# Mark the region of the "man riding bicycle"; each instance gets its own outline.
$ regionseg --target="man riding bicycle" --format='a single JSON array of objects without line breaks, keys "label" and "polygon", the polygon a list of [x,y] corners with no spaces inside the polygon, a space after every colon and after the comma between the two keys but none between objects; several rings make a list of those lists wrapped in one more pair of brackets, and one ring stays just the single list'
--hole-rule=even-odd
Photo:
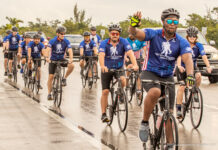
[{"label": "man riding bicycle", "polygon": [[[187,80],[190,85],[192,85],[194,81],[193,72],[193,63],[191,55],[191,49],[189,44],[186,40],[176,33],[176,30],[178,26],[180,15],[178,11],[172,8],[163,11],[161,17],[163,25],[163,29],[154,30],[152,29],[146,29],[142,30],[135,27],[139,27],[141,23],[140,21],[142,17],[141,12],[136,12],[132,18],[131,17],[129,32],[136,37],[139,41],[150,41],[150,47],[146,56],[142,70],[141,79],[152,80],[173,82],[173,71],[175,66],[175,62],[177,58],[181,55],[181,57],[186,66],[187,70]],[[158,84],[151,83],[147,83],[143,85],[147,93],[146,97],[144,101],[144,113],[139,132],[139,136],[142,142],[147,142],[149,133],[149,124],[148,120],[156,104],[158,99],[163,93],[163,87]],[[175,85],[169,85],[169,89],[170,91],[169,95],[170,107],[170,111],[173,112],[174,103],[175,97]],[[172,139],[174,139],[170,136],[166,139],[169,144],[167,148],[172,149],[171,145],[169,145],[173,143]],[[168,123],[166,128],[170,131],[171,125]]]},{"label": "man riding bicycle", "polygon": [[120,76],[112,72],[109,72],[109,69],[119,69],[123,68],[124,62],[124,58],[125,54],[130,57],[130,59],[133,65],[133,70],[138,70],[138,66],[136,62],[132,48],[126,39],[125,39],[119,36],[122,30],[120,26],[121,25],[113,24],[109,26],[109,34],[110,38],[106,39],[107,40],[102,41],[99,47],[99,60],[101,68],[101,77],[102,91],[101,102],[102,116],[101,118],[102,122],[109,122],[108,118],[106,114],[106,107],[107,107],[110,84],[113,77],[120,78],[122,83],[122,87],[125,87],[126,83],[125,75],[124,71]]},{"label": "man riding bicycle", "polygon": [[7,30],[6,33],[7,34],[4,38],[3,41],[3,45],[4,59],[4,67],[5,71],[4,76],[7,76],[7,71],[8,67],[7,69],[8,59],[8,51],[6,50],[9,50],[5,48],[7,48],[7,39],[9,35],[10,35],[12,31],[11,30]]},{"label": "man riding bicycle", "polygon": [[[12,67],[13,57],[13,53],[11,52],[17,52],[18,50],[19,43],[21,43],[21,38],[19,34],[18,35],[18,31],[17,27],[13,27],[12,29],[12,33],[8,36],[7,40],[6,49],[9,49],[8,57],[9,61],[9,75],[8,75],[10,79],[12,76]],[[19,56],[18,58],[18,63],[19,61]],[[19,68],[20,68],[19,64],[18,67]]]},{"label": "man riding bicycle", "polygon": [[[91,40],[90,39],[90,33],[88,32],[84,32],[83,37],[84,35],[84,39],[80,44],[80,56],[81,60],[80,58],[81,75],[83,75],[83,74],[85,63],[88,63],[88,58],[83,58],[83,56],[97,56],[97,47],[95,42]],[[90,71],[89,69],[88,77],[92,77],[91,69]],[[96,72],[97,68],[94,68],[95,72]],[[97,63],[97,61],[94,62]],[[97,76],[96,74],[94,75]]]},{"label": "man riding bicycle", "polygon": [[18,56],[22,58],[21,61],[21,68],[20,73],[23,73],[23,68],[27,61],[28,46],[28,44],[29,44],[31,40],[31,36],[27,34],[23,36],[24,40],[25,41],[21,42],[20,46],[19,44],[18,52]]},{"label": "man riding bicycle", "polygon": [[[198,30],[196,27],[192,26],[191,26],[186,29],[187,34],[187,37],[186,37],[191,46],[192,50],[192,56],[193,60],[196,83],[196,87],[199,87],[201,83],[201,74],[198,69],[197,64],[197,58],[201,55],[204,62],[207,68],[207,72],[210,73],[212,72],[209,61],[208,60],[202,44],[198,42],[197,43],[197,38]],[[176,71],[178,81],[185,80],[186,76],[186,69],[185,65],[182,60],[181,62],[181,58],[180,56],[177,60],[177,66]],[[177,109],[177,118],[180,118],[184,116],[182,116],[181,107],[183,98],[183,94],[185,89],[185,86],[181,85],[178,89],[177,94],[177,105],[176,103]],[[198,95],[196,92],[194,95],[195,100],[198,100]]]},{"label": "man riding bicycle", "polygon": [[37,80],[39,88],[42,89],[42,86],[40,85],[41,71],[41,60],[34,60],[40,58],[41,58],[41,53],[44,56],[46,56],[46,49],[45,51],[44,46],[40,41],[41,36],[39,34],[35,34],[33,37],[33,41],[29,42],[28,47],[28,60],[29,76],[33,75],[32,74],[32,63],[34,63],[34,64],[38,63],[38,72],[37,70],[38,74],[35,76],[37,76]]},{"label": "man riding bicycle", "polygon": [[69,53],[69,59],[68,64],[62,64],[62,67],[66,67],[68,68],[66,74],[62,80],[62,85],[65,86],[66,86],[66,79],[72,72],[74,68],[73,61],[73,53],[70,42],[64,36],[66,32],[66,28],[61,26],[56,29],[56,32],[57,36],[50,40],[47,49],[47,55],[48,57],[50,53],[51,55],[50,60],[47,60],[50,62],[49,65],[49,74],[47,86],[48,86],[48,95],[47,99],[49,100],[53,100],[51,93],[52,87],[52,83],[54,78],[54,74],[57,67],[57,65],[51,62],[49,61],[60,61],[64,62],[67,61],[64,57],[67,50]]},{"label": "man riding bicycle", "polygon": [[[137,63],[139,67],[139,71],[141,71],[141,61],[143,52],[145,55],[146,51],[146,42],[144,41],[140,41],[136,39],[133,35],[129,34],[129,38],[128,36],[127,40],[130,44],[134,53],[134,55],[137,61]],[[131,69],[133,66],[128,57],[126,57],[125,62],[126,67],[127,65],[127,69]],[[138,79],[137,83],[138,81],[137,93],[141,92],[140,78],[138,78]],[[128,78],[130,75],[130,72],[126,71],[128,72],[126,74]],[[128,79],[127,80],[127,86],[128,84]]]}]

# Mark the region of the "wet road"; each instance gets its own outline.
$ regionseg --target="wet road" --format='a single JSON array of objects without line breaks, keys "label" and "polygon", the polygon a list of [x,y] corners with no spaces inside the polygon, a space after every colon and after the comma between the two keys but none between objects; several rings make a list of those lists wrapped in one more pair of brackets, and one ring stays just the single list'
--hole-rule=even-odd
[{"label": "wet road", "polygon": [[[142,149],[142,145],[138,137],[138,131],[140,122],[142,118],[142,113],[143,107],[138,107],[134,100],[129,106],[129,115],[127,129],[124,134],[120,132],[116,117],[113,123],[110,127],[102,123],[100,119],[101,116],[100,105],[101,88],[100,79],[98,82],[91,90],[82,87],[82,85],[79,72],[80,72],[80,68],[77,61],[75,63],[75,67],[74,71],[67,80],[67,87],[64,87],[63,102],[61,106],[61,110],[57,110],[61,113],[60,118],[71,124],[71,125],[80,129],[97,141],[100,142],[108,148],[115,149],[130,150],[135,149],[139,150]],[[182,125],[178,123],[179,135],[179,142],[181,150],[214,150],[218,149],[218,128],[217,124],[218,112],[218,103],[217,99],[218,89],[218,84],[209,84],[208,78],[203,78],[201,89],[203,94],[204,100],[204,110],[202,122],[198,130],[194,130],[192,127],[189,114],[187,115],[185,120]],[[39,95],[34,96],[34,97],[40,101],[40,106],[46,109],[51,108],[53,103],[47,101],[47,86],[46,86],[48,74],[48,65],[42,65],[42,82],[43,90],[39,91]],[[19,74],[17,86],[21,93],[23,91],[33,96],[30,91],[24,88],[24,84],[20,74]],[[3,79],[3,73],[1,70],[1,83]],[[2,64],[0,67],[3,71],[3,66]],[[4,56],[1,54],[1,58]],[[1,59],[1,64],[3,63]]]}]

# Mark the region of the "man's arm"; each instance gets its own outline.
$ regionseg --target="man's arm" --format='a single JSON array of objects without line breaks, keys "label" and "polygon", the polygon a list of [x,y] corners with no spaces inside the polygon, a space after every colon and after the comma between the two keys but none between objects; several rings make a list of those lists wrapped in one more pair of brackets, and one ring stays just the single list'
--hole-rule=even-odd
[{"label": "man's arm", "polygon": [[83,56],[84,54],[84,49],[82,48],[80,48],[80,56]]},{"label": "man's arm", "polygon": [[127,51],[126,53],[129,57],[133,65],[134,66],[138,66],[136,60],[136,59],[132,50]]},{"label": "man's arm", "polygon": [[69,58],[69,60],[72,64],[73,60],[73,52],[72,48],[68,48]]},{"label": "man's arm", "polygon": [[193,71],[194,73],[193,69],[193,65],[192,54],[190,53],[186,53],[182,55],[181,58],[185,65],[186,69],[186,74],[189,75],[193,75]]},{"label": "man's arm", "polygon": [[146,35],[144,31],[140,29],[130,26],[129,29],[129,33],[133,35],[134,36],[136,36],[134,37],[140,41],[143,41],[145,39]]},{"label": "man's arm", "polygon": [[31,57],[31,48],[29,46],[28,51],[28,59],[32,58]]},{"label": "man's arm", "polygon": [[98,51],[97,47],[95,47],[93,48],[94,52],[94,55],[97,56],[98,55]]}]

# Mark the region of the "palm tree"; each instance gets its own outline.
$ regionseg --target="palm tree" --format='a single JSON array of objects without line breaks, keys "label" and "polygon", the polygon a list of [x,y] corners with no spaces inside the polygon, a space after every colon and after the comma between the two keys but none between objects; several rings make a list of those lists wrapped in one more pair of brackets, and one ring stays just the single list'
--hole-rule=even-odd
[{"label": "palm tree", "polygon": [[24,23],[22,22],[24,21],[19,19],[6,16],[6,18],[10,23],[12,26],[17,26],[18,28],[19,24],[20,23]]}]

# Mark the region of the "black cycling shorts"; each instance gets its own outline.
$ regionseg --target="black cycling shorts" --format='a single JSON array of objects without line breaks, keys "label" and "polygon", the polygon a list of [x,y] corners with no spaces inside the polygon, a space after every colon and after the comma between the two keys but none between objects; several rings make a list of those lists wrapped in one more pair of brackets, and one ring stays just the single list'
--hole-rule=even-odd
[{"label": "black cycling shorts", "polygon": [[[142,71],[141,76],[142,81],[143,79],[148,80],[163,81],[174,82],[174,78],[172,77],[165,77],[167,78],[160,77],[154,73],[149,71]],[[149,83],[143,83],[143,88],[148,92],[150,89],[155,88],[159,88],[161,91],[161,96],[163,96],[165,92],[165,87],[159,84]],[[173,109],[174,108],[175,96],[175,85],[169,85],[169,95],[170,109]]]},{"label": "black cycling shorts", "polygon": [[8,53],[6,51],[4,54],[4,58],[8,58]]},{"label": "black cycling shorts", "polygon": [[33,57],[33,62],[34,64],[38,63],[38,67],[41,67],[41,60],[34,60],[34,59]]},{"label": "black cycling shorts", "polygon": [[16,52],[17,55],[18,49],[14,49],[16,50],[9,50],[8,57],[9,60],[13,60],[13,53],[9,53],[12,52]]},{"label": "black cycling shorts", "polygon": [[119,78],[121,76],[125,76],[125,72],[124,71],[120,73],[119,72],[119,76],[118,73],[112,72],[108,72],[102,73],[101,71],[101,78],[102,90],[109,89],[110,89],[110,85],[113,78],[114,76],[116,79]]},{"label": "black cycling shorts", "polygon": [[[49,63],[49,74],[54,74],[57,67],[57,64],[51,63]],[[67,67],[68,64],[66,62],[65,64],[61,64],[62,67]],[[64,62],[68,60],[64,59],[63,60],[59,60],[59,61],[63,61]]]}]

